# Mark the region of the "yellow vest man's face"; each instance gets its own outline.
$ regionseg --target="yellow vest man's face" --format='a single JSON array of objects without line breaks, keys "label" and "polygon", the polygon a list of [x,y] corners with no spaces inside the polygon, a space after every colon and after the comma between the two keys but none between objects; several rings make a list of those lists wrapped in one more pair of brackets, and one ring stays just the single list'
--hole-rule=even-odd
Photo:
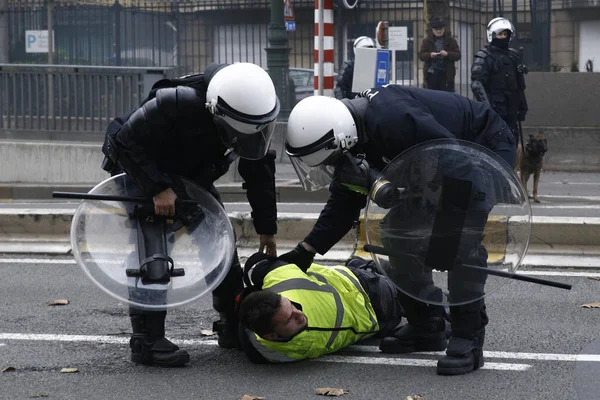
[{"label": "yellow vest man's face", "polygon": [[273,332],[264,336],[265,339],[270,340],[275,340],[283,338],[289,338],[294,336],[304,329],[307,326],[308,322],[306,315],[298,309],[285,297],[281,296],[280,305],[279,309],[275,314],[273,318]]}]

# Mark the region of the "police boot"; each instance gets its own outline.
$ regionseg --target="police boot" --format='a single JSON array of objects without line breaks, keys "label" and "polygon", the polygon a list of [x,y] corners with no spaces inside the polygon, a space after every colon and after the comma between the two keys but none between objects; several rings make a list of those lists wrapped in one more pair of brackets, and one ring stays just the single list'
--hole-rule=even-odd
[{"label": "police boot", "polygon": [[459,375],[469,373],[480,368],[484,365],[483,349],[485,329],[482,329],[469,338],[455,337],[451,337],[446,352],[447,355],[438,361],[437,366],[437,374],[442,375]]},{"label": "police boot", "polygon": [[219,313],[219,320],[213,323],[213,331],[217,333],[218,337],[218,345],[222,348],[228,349],[239,348],[240,346],[238,334],[238,322],[235,314],[227,313]]},{"label": "police boot", "polygon": [[445,319],[442,317],[431,317],[426,320],[404,325],[395,332],[393,336],[382,339],[380,343],[380,350],[384,353],[397,353],[395,354],[423,351],[440,351],[446,349],[447,344]]},{"label": "police boot", "polygon": [[131,361],[137,364],[152,365],[163,367],[178,367],[183,366],[189,362],[189,354],[165,338],[164,324],[166,312],[158,312],[144,315],[131,315],[131,319],[133,334],[130,340],[131,356]]}]

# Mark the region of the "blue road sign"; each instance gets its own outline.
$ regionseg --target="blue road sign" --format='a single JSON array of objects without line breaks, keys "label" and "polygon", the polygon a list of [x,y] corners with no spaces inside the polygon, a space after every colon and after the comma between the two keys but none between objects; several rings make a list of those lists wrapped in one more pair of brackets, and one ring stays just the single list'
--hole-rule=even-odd
[{"label": "blue road sign", "polygon": [[285,21],[286,29],[286,31],[295,31],[295,21]]},{"label": "blue road sign", "polygon": [[389,74],[391,54],[389,50],[377,49],[377,64],[375,80],[375,87],[382,86],[389,83]]}]

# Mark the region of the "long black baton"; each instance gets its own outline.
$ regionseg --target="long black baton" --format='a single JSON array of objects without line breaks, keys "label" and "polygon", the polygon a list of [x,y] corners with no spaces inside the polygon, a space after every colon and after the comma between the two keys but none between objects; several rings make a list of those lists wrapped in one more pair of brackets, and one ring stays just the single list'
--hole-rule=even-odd
[{"label": "long black baton", "polygon": [[[571,291],[572,285],[533,277],[524,275],[510,274],[512,273],[471,265],[461,264],[461,267],[472,269],[492,275],[509,278],[511,279],[533,283],[569,290]],[[363,249],[365,251],[377,254],[389,256],[400,256],[405,255],[404,253],[394,250],[372,245],[366,244]]]},{"label": "long black baton", "polygon": [[[116,201],[150,204],[154,201],[150,198],[130,196],[114,195],[90,194],[91,193],[65,192],[53,192],[53,198],[59,198],[76,199],[93,200]],[[194,200],[177,199],[175,204],[194,205],[198,205],[198,202]]]}]

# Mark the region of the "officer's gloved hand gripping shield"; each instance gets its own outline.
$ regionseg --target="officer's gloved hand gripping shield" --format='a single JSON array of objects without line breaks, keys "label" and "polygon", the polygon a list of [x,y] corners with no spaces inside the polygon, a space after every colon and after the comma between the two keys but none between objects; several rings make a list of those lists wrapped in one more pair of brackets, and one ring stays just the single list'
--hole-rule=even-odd
[{"label": "officer's gloved hand gripping shield", "polygon": [[[443,139],[417,145],[398,156],[382,171],[380,181],[385,179],[395,186],[399,192],[394,203],[387,209],[381,209],[370,197],[365,211],[366,250],[370,251],[380,270],[390,278],[402,292],[416,299],[430,304],[445,305],[462,305],[478,300],[502,287],[518,269],[527,251],[531,233],[531,207],[519,179],[507,163],[489,150],[476,144],[455,140]],[[500,271],[501,276],[493,275],[493,271]]]},{"label": "officer's gloved hand gripping shield", "polygon": [[[187,197],[186,203],[176,203],[176,217],[170,218],[155,215],[152,200],[145,202],[102,200],[84,200],[76,210],[71,227],[71,243],[76,261],[90,279],[99,287],[114,298],[135,307],[150,310],[164,310],[178,307],[198,299],[218,286],[225,277],[232,262],[235,242],[233,229],[226,212],[210,193],[198,186],[182,179],[182,188],[177,191],[179,199]],[[105,180],[92,189],[88,196],[98,198],[146,198],[142,189],[129,175],[121,174]]]}]

